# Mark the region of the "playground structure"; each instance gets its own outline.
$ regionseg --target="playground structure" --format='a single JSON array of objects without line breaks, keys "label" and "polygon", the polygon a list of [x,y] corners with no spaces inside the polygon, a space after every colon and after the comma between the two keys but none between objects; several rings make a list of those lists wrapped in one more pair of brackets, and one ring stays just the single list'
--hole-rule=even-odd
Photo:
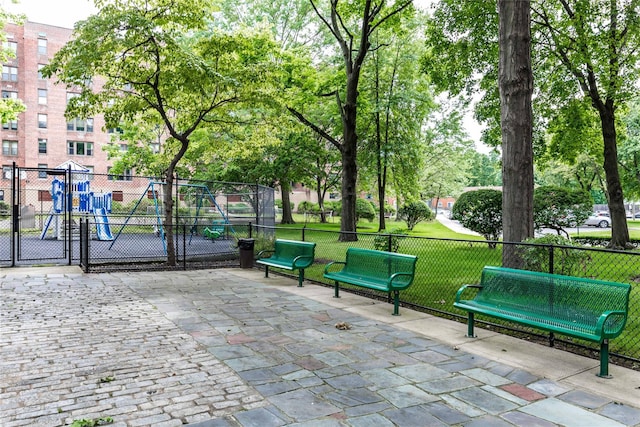
[{"label": "playground structure", "polygon": [[66,188],[67,184],[56,177],[52,180],[51,195],[53,205],[45,222],[40,237],[41,241],[45,239],[50,229],[54,230],[55,239],[63,240],[65,235],[65,227],[68,221],[70,231],[74,232],[73,218],[65,219],[65,212],[94,216],[96,228],[96,239],[101,240],[113,240],[107,214],[111,213],[112,199],[112,193],[96,193],[90,190],[90,181],[86,180],[71,184],[71,188]]},{"label": "playground structure", "polygon": [[[177,188],[180,190],[186,189],[180,196],[190,196],[195,198],[195,214],[193,217],[193,223],[190,228],[189,246],[193,237],[198,231],[199,221],[205,200],[208,200],[215,209],[222,219],[214,220],[203,229],[202,234],[203,236],[214,240],[221,237],[228,231],[235,234],[227,216],[218,204],[215,197],[206,185],[192,184],[177,184]],[[139,198],[116,234],[109,247],[110,250],[114,245],[145,197],[153,200],[153,209],[155,217],[155,223],[153,226],[154,233],[161,238],[163,246],[164,253],[167,254],[166,237],[162,217],[164,211],[162,208],[162,199],[159,195],[167,185],[163,182],[150,181],[142,194]]]}]

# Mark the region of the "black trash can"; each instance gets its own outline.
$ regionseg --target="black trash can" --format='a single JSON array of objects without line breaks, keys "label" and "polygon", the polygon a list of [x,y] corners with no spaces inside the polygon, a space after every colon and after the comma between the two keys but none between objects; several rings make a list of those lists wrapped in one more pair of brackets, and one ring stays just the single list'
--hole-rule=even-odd
[{"label": "black trash can", "polygon": [[240,267],[246,269],[253,268],[254,262],[254,249],[255,239],[251,238],[240,238],[238,241],[239,254],[240,262]]}]

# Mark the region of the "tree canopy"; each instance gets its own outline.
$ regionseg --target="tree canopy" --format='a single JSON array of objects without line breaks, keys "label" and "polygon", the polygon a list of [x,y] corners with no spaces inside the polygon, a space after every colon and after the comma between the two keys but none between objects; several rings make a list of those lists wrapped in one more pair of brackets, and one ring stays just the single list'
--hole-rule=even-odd
[{"label": "tree canopy", "polygon": [[107,127],[117,127],[123,122],[134,124],[140,122],[166,129],[166,138],[162,146],[168,161],[164,166],[163,175],[166,184],[164,204],[168,259],[170,266],[175,263],[172,216],[172,186],[176,167],[189,148],[190,139],[197,129],[235,120],[233,107],[243,102],[257,102],[269,96],[262,90],[270,86],[264,84],[272,70],[275,50],[270,35],[248,31],[229,34],[209,29],[208,20],[213,10],[209,0],[133,0],[121,1],[95,0],[98,13],[76,24],[72,40],[63,47],[42,71],[47,76],[56,75],[75,96],[69,102],[66,113],[70,117],[89,117],[96,113],[103,113]]}]

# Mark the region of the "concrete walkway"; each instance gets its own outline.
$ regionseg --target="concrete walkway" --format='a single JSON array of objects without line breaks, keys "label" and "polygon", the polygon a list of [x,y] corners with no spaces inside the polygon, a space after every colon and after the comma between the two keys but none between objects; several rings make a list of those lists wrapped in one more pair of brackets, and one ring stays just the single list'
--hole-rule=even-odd
[{"label": "concrete walkway", "polygon": [[340,299],[332,299],[332,289],[310,284],[298,289],[296,280],[276,276],[265,279],[261,271],[239,269],[172,272],[85,274],[74,268],[0,270],[0,426],[63,426],[81,419],[113,418],[113,426],[309,426],[629,426],[640,425],[640,372],[610,365],[611,380],[597,377],[598,361],[478,329],[479,339],[465,339],[465,325],[401,308],[401,317],[391,316],[392,305],[344,293]]},{"label": "concrete walkway", "polygon": [[455,232],[460,234],[464,234],[476,236],[480,236],[480,234],[468,229],[461,225],[459,221],[450,219],[444,213],[439,213],[436,218],[436,220],[446,227]]}]

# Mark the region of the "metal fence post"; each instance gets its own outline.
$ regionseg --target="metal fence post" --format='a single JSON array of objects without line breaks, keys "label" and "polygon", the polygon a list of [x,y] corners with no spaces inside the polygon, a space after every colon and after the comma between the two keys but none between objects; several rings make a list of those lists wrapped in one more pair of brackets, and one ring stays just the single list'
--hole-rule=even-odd
[{"label": "metal fence post", "polygon": [[306,224],[305,224],[302,229],[301,234],[301,240],[304,241],[305,241]]},{"label": "metal fence post", "polygon": [[555,246],[551,245],[549,247],[549,273],[553,274],[554,272],[554,247]]},{"label": "metal fence post", "polygon": [[182,238],[183,244],[183,270],[185,270],[187,269],[186,250],[186,241],[187,227],[186,223],[184,223],[182,229],[183,227],[183,240]]}]

